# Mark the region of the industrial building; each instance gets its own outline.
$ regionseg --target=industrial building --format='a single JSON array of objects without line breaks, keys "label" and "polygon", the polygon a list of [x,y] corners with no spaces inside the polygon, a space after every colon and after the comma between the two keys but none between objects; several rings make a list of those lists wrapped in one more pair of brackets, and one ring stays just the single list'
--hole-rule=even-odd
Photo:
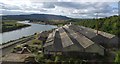
[{"label": "industrial building", "polygon": [[[44,50],[44,54],[51,54],[49,55],[53,54],[68,55],[73,55],[71,54],[76,55],[95,55],[93,54],[98,55],[102,55],[103,57],[104,53],[104,47],[97,43],[93,41],[89,38],[87,38],[89,37],[82,34],[84,33],[74,30],[76,28],[80,28],[76,26],[75,28],[71,25],[66,25],[62,27],[60,27],[56,29],[51,33],[49,35],[44,45],[43,46]],[[97,35],[95,34],[96,35],[91,35],[91,38]]]},{"label": "industrial building", "polygon": [[119,46],[118,47],[119,43],[119,38],[117,36],[104,32],[100,31],[99,30],[97,35],[97,30],[89,28],[88,28],[81,26],[71,25],[70,28],[77,32],[81,33],[82,34],[94,42],[102,45],[103,47],[108,48],[118,48]]}]

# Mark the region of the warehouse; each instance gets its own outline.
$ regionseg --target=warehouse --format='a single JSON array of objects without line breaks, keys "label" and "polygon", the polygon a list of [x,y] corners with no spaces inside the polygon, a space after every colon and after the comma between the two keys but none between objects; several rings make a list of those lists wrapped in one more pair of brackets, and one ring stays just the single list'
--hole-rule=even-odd
[{"label": "warehouse", "polygon": [[87,55],[92,54],[98,54],[103,56],[104,54],[104,49],[101,45],[97,44],[89,39],[85,36],[81,34],[78,34],[80,33],[73,31],[75,30],[70,29],[68,25],[66,25],[64,26],[59,28],[53,31],[53,33],[49,34],[48,38],[47,39],[45,44],[43,45],[44,49],[44,54],[58,54],[69,55],[73,53],[74,55],[77,54],[82,55],[89,54]]},{"label": "warehouse", "polygon": [[81,26],[70,25],[70,27],[69,25],[70,29],[72,29],[77,32],[78,32],[83,35],[85,36],[94,42],[99,44],[106,48],[118,48],[118,47],[119,41],[118,43],[119,38],[117,36],[104,32],[100,31],[99,30],[97,35],[96,31],[97,33],[97,30],[88,28]]}]

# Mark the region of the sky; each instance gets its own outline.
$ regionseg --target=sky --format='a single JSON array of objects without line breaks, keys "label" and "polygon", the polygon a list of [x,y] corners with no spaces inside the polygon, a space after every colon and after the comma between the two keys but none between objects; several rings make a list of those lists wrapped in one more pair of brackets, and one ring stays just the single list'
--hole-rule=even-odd
[{"label": "sky", "polygon": [[99,17],[106,17],[114,15],[118,15],[118,0],[91,0],[92,1],[88,0],[0,0],[0,15],[13,15],[28,14],[50,14],[59,15],[75,18],[95,18],[97,14],[98,16]]}]

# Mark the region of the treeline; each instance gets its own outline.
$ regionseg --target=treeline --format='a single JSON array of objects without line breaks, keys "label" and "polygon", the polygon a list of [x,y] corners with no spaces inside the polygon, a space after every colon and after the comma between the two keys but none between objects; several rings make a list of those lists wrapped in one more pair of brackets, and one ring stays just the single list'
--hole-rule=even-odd
[{"label": "treeline", "polygon": [[2,31],[0,32],[6,32],[15,30],[19,29],[30,26],[31,25],[18,23],[15,21],[3,21],[2,24]]},{"label": "treeline", "polygon": [[77,25],[81,25],[87,27],[95,29],[97,29],[98,26],[98,30],[102,31],[116,35],[120,37],[120,16],[115,15],[115,16],[108,17],[96,19],[73,19],[68,21],[72,22]]}]

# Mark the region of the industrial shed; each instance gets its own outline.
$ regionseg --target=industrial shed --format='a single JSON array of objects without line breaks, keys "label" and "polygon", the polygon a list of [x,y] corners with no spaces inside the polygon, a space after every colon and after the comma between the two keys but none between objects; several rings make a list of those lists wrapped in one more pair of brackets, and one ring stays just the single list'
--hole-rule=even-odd
[{"label": "industrial shed", "polygon": [[96,31],[97,33],[97,30],[85,27],[81,26],[71,25],[69,27],[75,31],[80,33],[81,34],[85,36],[94,42],[99,44],[106,48],[118,48],[119,40],[120,39],[116,36],[105,32],[100,31],[99,30],[97,35]]},{"label": "industrial shed", "polygon": [[74,31],[75,30],[70,29],[68,25],[64,25],[66,26],[60,27],[57,29],[52,32],[54,33],[49,34],[48,38],[47,39],[45,44],[43,45],[44,49],[44,54],[59,54],[68,55],[72,53],[75,55],[76,54],[84,55],[86,54],[90,55],[89,54],[91,55],[92,54],[104,55],[104,48],[100,45],[90,40],[90,39],[83,35],[78,32]]}]

